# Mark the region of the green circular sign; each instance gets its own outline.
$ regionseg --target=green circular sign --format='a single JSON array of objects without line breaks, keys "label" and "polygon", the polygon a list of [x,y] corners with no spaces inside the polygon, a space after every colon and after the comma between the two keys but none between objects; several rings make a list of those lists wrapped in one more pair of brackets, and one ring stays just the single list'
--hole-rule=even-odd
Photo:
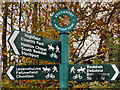
[{"label": "green circular sign", "polygon": [[[62,9],[54,13],[54,16],[53,14],[51,22],[54,29],[62,33],[64,33],[72,30],[75,26],[77,22],[77,18],[75,14],[75,13],[70,10],[66,9]],[[63,15],[65,15],[69,16],[70,20],[70,24],[66,26],[60,26],[58,22],[59,17]]]}]

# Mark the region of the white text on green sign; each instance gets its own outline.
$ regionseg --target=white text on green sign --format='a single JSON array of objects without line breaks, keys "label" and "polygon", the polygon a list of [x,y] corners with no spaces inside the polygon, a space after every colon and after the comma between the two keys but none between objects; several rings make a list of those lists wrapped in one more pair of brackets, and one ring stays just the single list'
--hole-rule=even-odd
[{"label": "white text on green sign", "polygon": [[19,31],[14,30],[16,31],[12,32],[12,33],[8,41],[9,41],[9,43],[11,46],[15,54],[28,57],[40,59],[49,61],[54,62],[60,63],[61,57],[61,45],[60,41],[53,40],[48,38],[46,38],[39,36],[23,32]]}]

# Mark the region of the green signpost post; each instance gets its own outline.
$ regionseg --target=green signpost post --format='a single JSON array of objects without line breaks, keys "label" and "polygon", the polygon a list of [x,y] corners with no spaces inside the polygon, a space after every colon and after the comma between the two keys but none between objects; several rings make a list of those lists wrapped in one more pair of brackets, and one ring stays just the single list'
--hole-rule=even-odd
[{"label": "green signpost post", "polygon": [[[68,31],[71,31],[75,26],[77,22],[77,18],[75,14],[71,11],[67,9],[62,9],[54,13],[54,16],[53,14],[51,22],[53,27],[54,28],[56,28],[54,29],[60,32],[61,49],[61,63],[59,67],[59,88],[69,89],[68,88],[68,68],[69,70],[68,65],[68,61],[69,55],[68,57],[69,53],[69,41],[68,37],[69,39],[68,34],[69,36]],[[60,26],[58,22],[58,18],[63,15],[66,15],[70,17],[70,24],[67,26]]]},{"label": "green signpost post", "polygon": [[14,30],[16,31],[13,31],[9,39],[8,40],[9,43],[15,54],[28,57],[40,59],[49,61],[54,62],[60,63],[61,59],[61,45],[60,41],[53,40],[48,38],[43,37],[31,34],[20,31]]},{"label": "green signpost post", "polygon": [[58,81],[59,75],[59,65],[21,65],[19,66],[10,66],[7,71],[6,73],[7,75],[10,79],[11,80],[25,80],[40,79],[57,79]]}]

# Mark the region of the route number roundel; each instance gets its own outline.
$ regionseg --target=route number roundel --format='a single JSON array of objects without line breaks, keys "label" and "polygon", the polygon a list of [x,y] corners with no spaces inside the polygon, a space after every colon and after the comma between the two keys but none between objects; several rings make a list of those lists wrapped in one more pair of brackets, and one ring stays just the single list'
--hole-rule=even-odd
[{"label": "route number roundel", "polygon": [[[75,13],[70,10],[66,9],[62,9],[54,13],[54,16],[53,14],[51,22],[54,29],[62,33],[64,33],[72,30],[75,26],[77,22],[77,18],[75,14]],[[66,26],[60,26],[58,22],[59,17],[63,15],[65,15],[69,16],[70,20],[70,24]]]}]

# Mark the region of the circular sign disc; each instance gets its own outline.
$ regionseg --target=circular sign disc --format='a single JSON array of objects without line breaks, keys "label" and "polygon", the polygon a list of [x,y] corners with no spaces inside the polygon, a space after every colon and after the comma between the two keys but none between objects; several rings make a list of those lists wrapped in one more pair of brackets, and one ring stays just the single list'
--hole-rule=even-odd
[{"label": "circular sign disc", "polygon": [[[54,29],[62,33],[64,33],[70,31],[75,27],[77,22],[77,18],[75,14],[75,13],[70,10],[66,9],[62,9],[54,13],[54,16],[53,14],[51,22]],[[63,16],[61,15],[65,15],[69,16],[70,20],[70,24],[66,26],[63,26],[59,25],[58,20],[60,16]]]}]

